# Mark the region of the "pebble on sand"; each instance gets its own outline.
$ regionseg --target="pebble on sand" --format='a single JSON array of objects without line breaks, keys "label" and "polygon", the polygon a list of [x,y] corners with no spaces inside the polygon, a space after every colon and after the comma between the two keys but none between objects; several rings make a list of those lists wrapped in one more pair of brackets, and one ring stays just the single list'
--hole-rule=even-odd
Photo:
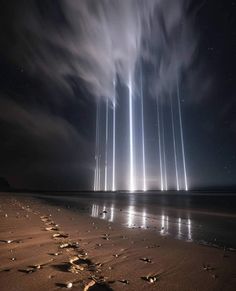
[{"label": "pebble on sand", "polygon": [[66,288],[70,289],[71,288],[73,287],[73,283],[71,282],[70,282],[66,284]]}]

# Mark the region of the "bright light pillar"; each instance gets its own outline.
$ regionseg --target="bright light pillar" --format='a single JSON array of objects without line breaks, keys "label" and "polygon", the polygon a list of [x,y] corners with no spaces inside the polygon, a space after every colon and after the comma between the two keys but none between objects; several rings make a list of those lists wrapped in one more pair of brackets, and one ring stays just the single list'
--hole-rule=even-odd
[{"label": "bright light pillar", "polygon": [[181,143],[182,152],[183,164],[184,174],[185,190],[188,191],[188,185],[186,169],[186,164],[185,153],[184,142],[183,131],[182,116],[180,100],[179,91],[179,83],[177,79],[177,99],[178,103],[179,119],[180,127]]},{"label": "bright light pillar", "polygon": [[135,189],[134,182],[134,161],[133,142],[133,87],[131,74],[129,74],[129,80],[128,84],[129,92],[129,123],[130,145],[130,180],[129,189],[132,193]]},{"label": "bright light pillar", "polygon": [[145,151],[145,141],[144,124],[144,111],[143,94],[143,86],[142,69],[141,72],[141,113],[142,131],[142,148],[143,170],[143,191],[145,191],[147,190],[146,183],[146,168]]},{"label": "bright light pillar", "polygon": [[171,118],[172,130],[173,140],[174,156],[175,167],[176,177],[176,186],[178,192],[180,190],[179,185],[179,181],[178,168],[177,157],[176,144],[175,129],[174,118],[173,109],[172,96],[170,96],[171,112]]},{"label": "bright light pillar", "polygon": [[163,173],[162,156],[162,151],[161,138],[161,134],[160,117],[159,106],[158,97],[156,100],[157,111],[157,115],[158,131],[158,137],[159,153],[160,169],[161,186],[161,191],[165,190],[164,189],[163,180]]},{"label": "bright light pillar", "polygon": [[116,191],[116,187],[115,183],[116,183],[115,179],[116,171],[116,157],[115,159],[116,153],[116,83],[114,79],[113,84],[114,88],[113,105],[113,146],[112,169],[112,191]]},{"label": "bright light pillar", "polygon": [[106,104],[106,127],[105,144],[105,181],[104,190],[107,191],[108,186],[107,188],[108,180],[107,178],[108,174],[108,116],[109,118],[108,113],[108,99],[107,97]]}]

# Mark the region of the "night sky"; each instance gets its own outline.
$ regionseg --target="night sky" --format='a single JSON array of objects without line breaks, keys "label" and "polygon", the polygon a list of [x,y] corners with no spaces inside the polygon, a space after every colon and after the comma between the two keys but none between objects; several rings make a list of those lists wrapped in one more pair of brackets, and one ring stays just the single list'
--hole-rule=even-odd
[{"label": "night sky", "polygon": [[[20,188],[62,190],[93,189],[93,184],[95,160],[94,161],[95,141],[96,101],[103,103],[104,95],[110,93],[110,87],[106,86],[110,73],[107,62],[108,55],[99,55],[104,43],[102,35],[106,35],[106,26],[113,17],[105,5],[106,1],[87,1],[88,9],[83,9],[85,1],[71,1],[71,6],[67,8],[69,1],[28,1],[1,1],[0,10],[0,177],[5,177],[13,187]],[[190,188],[234,186],[236,173],[236,39],[236,1],[215,0],[199,1],[191,1],[180,19],[180,24],[188,28],[184,40],[180,42],[181,54],[176,56],[171,49],[167,50],[176,63],[181,59],[183,66],[181,76],[181,102],[183,117],[186,159]],[[152,110],[155,94],[167,95],[166,88],[171,84],[171,73],[165,74],[157,81],[154,74],[155,68],[168,56],[163,44],[158,41],[165,35],[165,42],[172,48],[174,43],[178,43],[178,29],[173,35],[169,33],[167,24],[174,22],[176,7],[169,1],[163,6],[160,0],[157,8],[153,9],[154,0],[150,0],[146,7],[141,8],[144,15],[154,10],[149,28],[150,34],[137,31],[131,20],[126,23],[117,11],[117,24],[112,26],[115,46],[120,46],[130,52],[127,37],[140,33],[143,47],[140,58],[136,54],[137,68],[142,63],[143,67],[145,104],[149,113],[145,118],[148,150],[151,162],[149,164],[150,179],[155,179],[153,168],[157,163],[151,157],[155,155],[156,150],[155,145],[150,142],[155,117]],[[117,73],[117,91],[120,97],[119,109],[125,101],[126,90],[122,77],[126,75],[120,59],[119,65],[122,69]],[[90,31],[98,24],[89,25],[98,14],[103,30]],[[118,120],[118,126],[125,128],[126,113],[124,109]],[[132,4],[124,8],[129,18],[129,13],[134,17],[136,10],[132,10]],[[103,75],[106,77],[99,84],[93,77]],[[121,155],[118,159],[120,163],[127,158]],[[119,141],[124,134],[119,130]],[[185,57],[192,50],[194,51],[189,58]],[[90,59],[91,50],[96,57]],[[158,59],[153,63],[152,58],[157,55]],[[118,142],[118,152],[123,152]],[[124,31],[129,25],[128,34]],[[128,3],[140,2],[132,0]]]}]

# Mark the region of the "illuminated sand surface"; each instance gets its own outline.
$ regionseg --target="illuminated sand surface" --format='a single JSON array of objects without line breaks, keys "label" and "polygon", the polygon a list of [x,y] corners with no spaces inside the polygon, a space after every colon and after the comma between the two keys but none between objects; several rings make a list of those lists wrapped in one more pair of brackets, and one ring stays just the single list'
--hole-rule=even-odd
[{"label": "illuminated sand surface", "polygon": [[[212,248],[170,238],[142,228],[128,228],[112,221],[112,213],[109,209],[98,214],[100,218],[107,215],[110,219],[100,219],[87,215],[87,210],[82,207],[74,211],[70,209],[47,204],[35,198],[5,195],[1,197],[0,220],[0,259],[1,263],[0,272],[1,290],[55,290],[70,287],[74,290],[83,290],[87,284],[91,284],[90,290],[144,290],[148,288],[148,290],[235,290],[236,279],[235,272],[236,254],[227,250]],[[96,280],[97,287],[102,289],[93,289]],[[93,208],[93,213],[97,211]]]}]

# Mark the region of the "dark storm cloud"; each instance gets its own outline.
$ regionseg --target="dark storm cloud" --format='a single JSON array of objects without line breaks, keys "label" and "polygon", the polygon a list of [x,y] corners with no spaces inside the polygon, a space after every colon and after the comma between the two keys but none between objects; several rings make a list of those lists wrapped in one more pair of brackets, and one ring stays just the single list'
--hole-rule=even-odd
[{"label": "dark storm cloud", "polygon": [[41,141],[40,146],[49,143],[47,142],[55,143],[50,154],[54,153],[60,148],[55,144],[62,143],[68,147],[75,147],[84,142],[83,139],[71,123],[61,117],[50,114],[29,108],[26,108],[18,104],[13,101],[1,97],[0,102],[0,107],[5,109],[0,111],[0,120],[10,124],[17,125],[19,132],[23,132],[27,135],[33,138],[36,142]]},{"label": "dark storm cloud", "polygon": [[[86,161],[91,159],[92,146],[78,131],[75,126],[62,117],[51,114],[45,111],[36,110],[29,107],[20,105],[8,98],[1,96],[0,101],[0,108],[4,108],[0,113],[0,117],[1,129],[5,130],[2,137],[1,148],[1,172],[6,173],[10,178],[14,182],[19,186],[26,185],[30,187],[37,185],[40,189],[47,188],[59,189],[61,184],[65,186],[66,180],[76,180],[68,188],[78,187],[83,185],[81,178],[86,179],[86,176],[90,170]],[[21,177],[21,181],[14,180],[15,173]],[[49,181],[45,186],[45,179]],[[80,178],[77,176],[80,172]]]}]

